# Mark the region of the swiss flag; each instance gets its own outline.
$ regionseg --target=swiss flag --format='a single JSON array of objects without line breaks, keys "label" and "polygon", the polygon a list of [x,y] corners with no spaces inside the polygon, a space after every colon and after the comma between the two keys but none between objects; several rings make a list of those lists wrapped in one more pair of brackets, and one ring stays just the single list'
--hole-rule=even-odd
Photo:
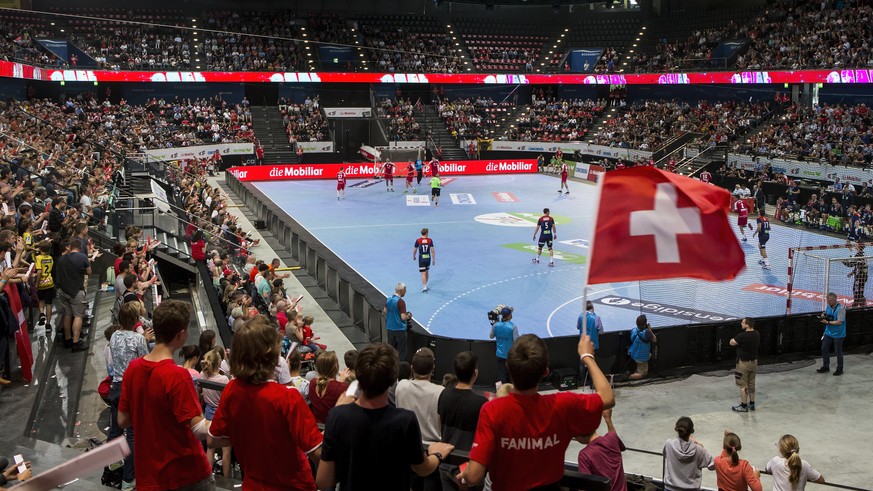
[{"label": "swiss flag", "polygon": [[744,254],[732,230],[727,216],[730,204],[730,194],[724,189],[689,178],[650,167],[636,167],[606,173],[603,181],[590,263],[588,283],[593,284],[686,277],[715,281],[729,280],[735,277],[745,266]]}]

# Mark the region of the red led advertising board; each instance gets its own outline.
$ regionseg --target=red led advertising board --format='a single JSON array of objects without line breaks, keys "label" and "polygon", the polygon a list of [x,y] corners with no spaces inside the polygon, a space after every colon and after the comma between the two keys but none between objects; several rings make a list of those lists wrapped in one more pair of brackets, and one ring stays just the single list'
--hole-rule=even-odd
[{"label": "red led advertising board", "polygon": [[[241,181],[269,181],[307,179],[335,179],[340,169],[344,168],[347,179],[363,179],[375,177],[382,164],[364,163],[346,164],[336,163],[327,164],[278,164],[254,166],[234,167],[227,170]],[[533,159],[508,159],[500,160],[439,161],[439,176],[460,175],[537,173],[537,161]],[[394,176],[398,179],[403,179],[408,171],[406,163],[398,163]],[[425,175],[431,175],[430,163],[424,163],[424,171]]]}]

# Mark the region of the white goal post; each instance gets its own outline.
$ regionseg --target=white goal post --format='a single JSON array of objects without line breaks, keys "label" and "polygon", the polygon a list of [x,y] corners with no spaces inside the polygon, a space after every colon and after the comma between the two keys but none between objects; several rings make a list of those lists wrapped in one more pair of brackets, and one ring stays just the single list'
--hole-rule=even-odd
[{"label": "white goal post", "polygon": [[[848,243],[837,245],[798,247],[788,249],[788,282],[787,286],[786,315],[792,313],[792,301],[796,299],[808,300],[820,303],[817,309],[804,308],[804,312],[823,311],[826,306],[826,295],[832,292],[836,294],[839,302],[850,308],[855,307],[865,307],[873,304],[868,298],[873,299],[873,286],[867,286],[868,272],[873,265],[873,242],[866,242]],[[795,313],[799,313],[795,307]]]}]

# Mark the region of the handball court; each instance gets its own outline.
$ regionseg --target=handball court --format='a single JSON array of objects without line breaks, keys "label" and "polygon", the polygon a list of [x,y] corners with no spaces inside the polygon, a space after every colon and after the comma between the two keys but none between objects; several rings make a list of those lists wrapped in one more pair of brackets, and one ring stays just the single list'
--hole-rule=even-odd
[{"label": "handball court", "polygon": [[[515,307],[514,320],[521,332],[547,337],[577,334],[576,321],[582,311],[583,285],[596,197],[594,184],[570,181],[570,194],[558,194],[559,181],[551,175],[446,176],[438,208],[432,205],[426,177],[416,193],[404,194],[404,179],[395,179],[394,192],[387,192],[383,180],[349,180],[343,200],[337,200],[334,180],[307,180],[252,183],[385,295],[391,296],[397,281],[408,284],[407,306],[417,321],[433,334],[464,339],[488,339],[490,328],[486,313],[499,304]],[[607,331],[629,330],[640,313],[645,313],[654,327],[784,314],[789,247],[843,244],[844,240],[774,223],[767,247],[773,269],[761,269],[756,241],[747,228],[748,242],[740,242],[747,258],[747,268],[734,281],[715,283],[687,279],[592,285],[589,295]],[[536,253],[535,224],[546,206],[556,220],[555,267],[549,267],[545,249],[540,264],[532,264]],[[413,245],[425,226],[434,242],[435,264],[430,271],[429,292],[422,292],[418,264],[412,257]],[[821,299],[794,297],[793,313],[821,311]],[[810,273],[795,280],[795,290],[821,293],[821,281]],[[851,299],[851,281],[829,286],[842,297]]]}]

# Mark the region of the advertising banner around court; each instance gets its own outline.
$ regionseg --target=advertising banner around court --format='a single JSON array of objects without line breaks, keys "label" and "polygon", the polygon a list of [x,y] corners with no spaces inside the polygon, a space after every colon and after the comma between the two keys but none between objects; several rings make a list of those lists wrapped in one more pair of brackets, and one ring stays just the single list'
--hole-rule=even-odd
[{"label": "advertising banner around court", "polygon": [[782,159],[773,159],[730,153],[728,157],[728,164],[744,170],[755,171],[756,167],[770,164],[774,172],[781,172],[790,177],[796,177],[800,179],[808,179],[832,182],[837,178],[844,182],[859,184],[865,183],[873,184],[873,174],[870,170],[859,167],[850,167],[839,165],[833,165],[811,162]]},{"label": "advertising banner around court", "polygon": [[330,153],[334,152],[334,142],[297,142],[297,147],[301,148],[304,153]]},{"label": "advertising banner around court", "polygon": [[491,144],[491,151],[510,151],[529,152],[549,154],[556,152],[559,148],[564,152],[565,156],[578,150],[582,155],[596,156],[608,158],[618,158],[635,160],[639,158],[643,158],[647,159],[651,157],[652,152],[597,145],[593,145],[582,142],[538,142],[504,141],[495,140]]},{"label": "advertising banner around court", "polygon": [[329,118],[370,118],[372,111],[370,107],[324,107],[325,115]]},{"label": "advertising banner around court", "polygon": [[[280,164],[256,166],[236,167],[228,169],[239,181],[265,181],[307,179],[334,179],[341,168],[345,169],[346,178],[351,179],[370,178],[375,176],[382,164],[366,163],[347,164],[335,163],[333,164]],[[535,159],[518,159],[510,160],[440,161],[439,166],[439,176],[456,175],[486,175],[532,173],[537,173],[537,163]],[[398,163],[395,175],[399,179],[403,178],[407,172],[407,165],[403,163]],[[430,176],[431,170],[429,164],[424,164],[424,173]]]},{"label": "advertising banner around court", "polygon": [[229,155],[250,155],[254,153],[254,145],[251,143],[232,143],[228,144],[221,144],[168,148],[147,150],[143,153],[153,158],[160,160],[194,159],[199,158],[207,158],[212,156],[217,149],[222,156]]}]

